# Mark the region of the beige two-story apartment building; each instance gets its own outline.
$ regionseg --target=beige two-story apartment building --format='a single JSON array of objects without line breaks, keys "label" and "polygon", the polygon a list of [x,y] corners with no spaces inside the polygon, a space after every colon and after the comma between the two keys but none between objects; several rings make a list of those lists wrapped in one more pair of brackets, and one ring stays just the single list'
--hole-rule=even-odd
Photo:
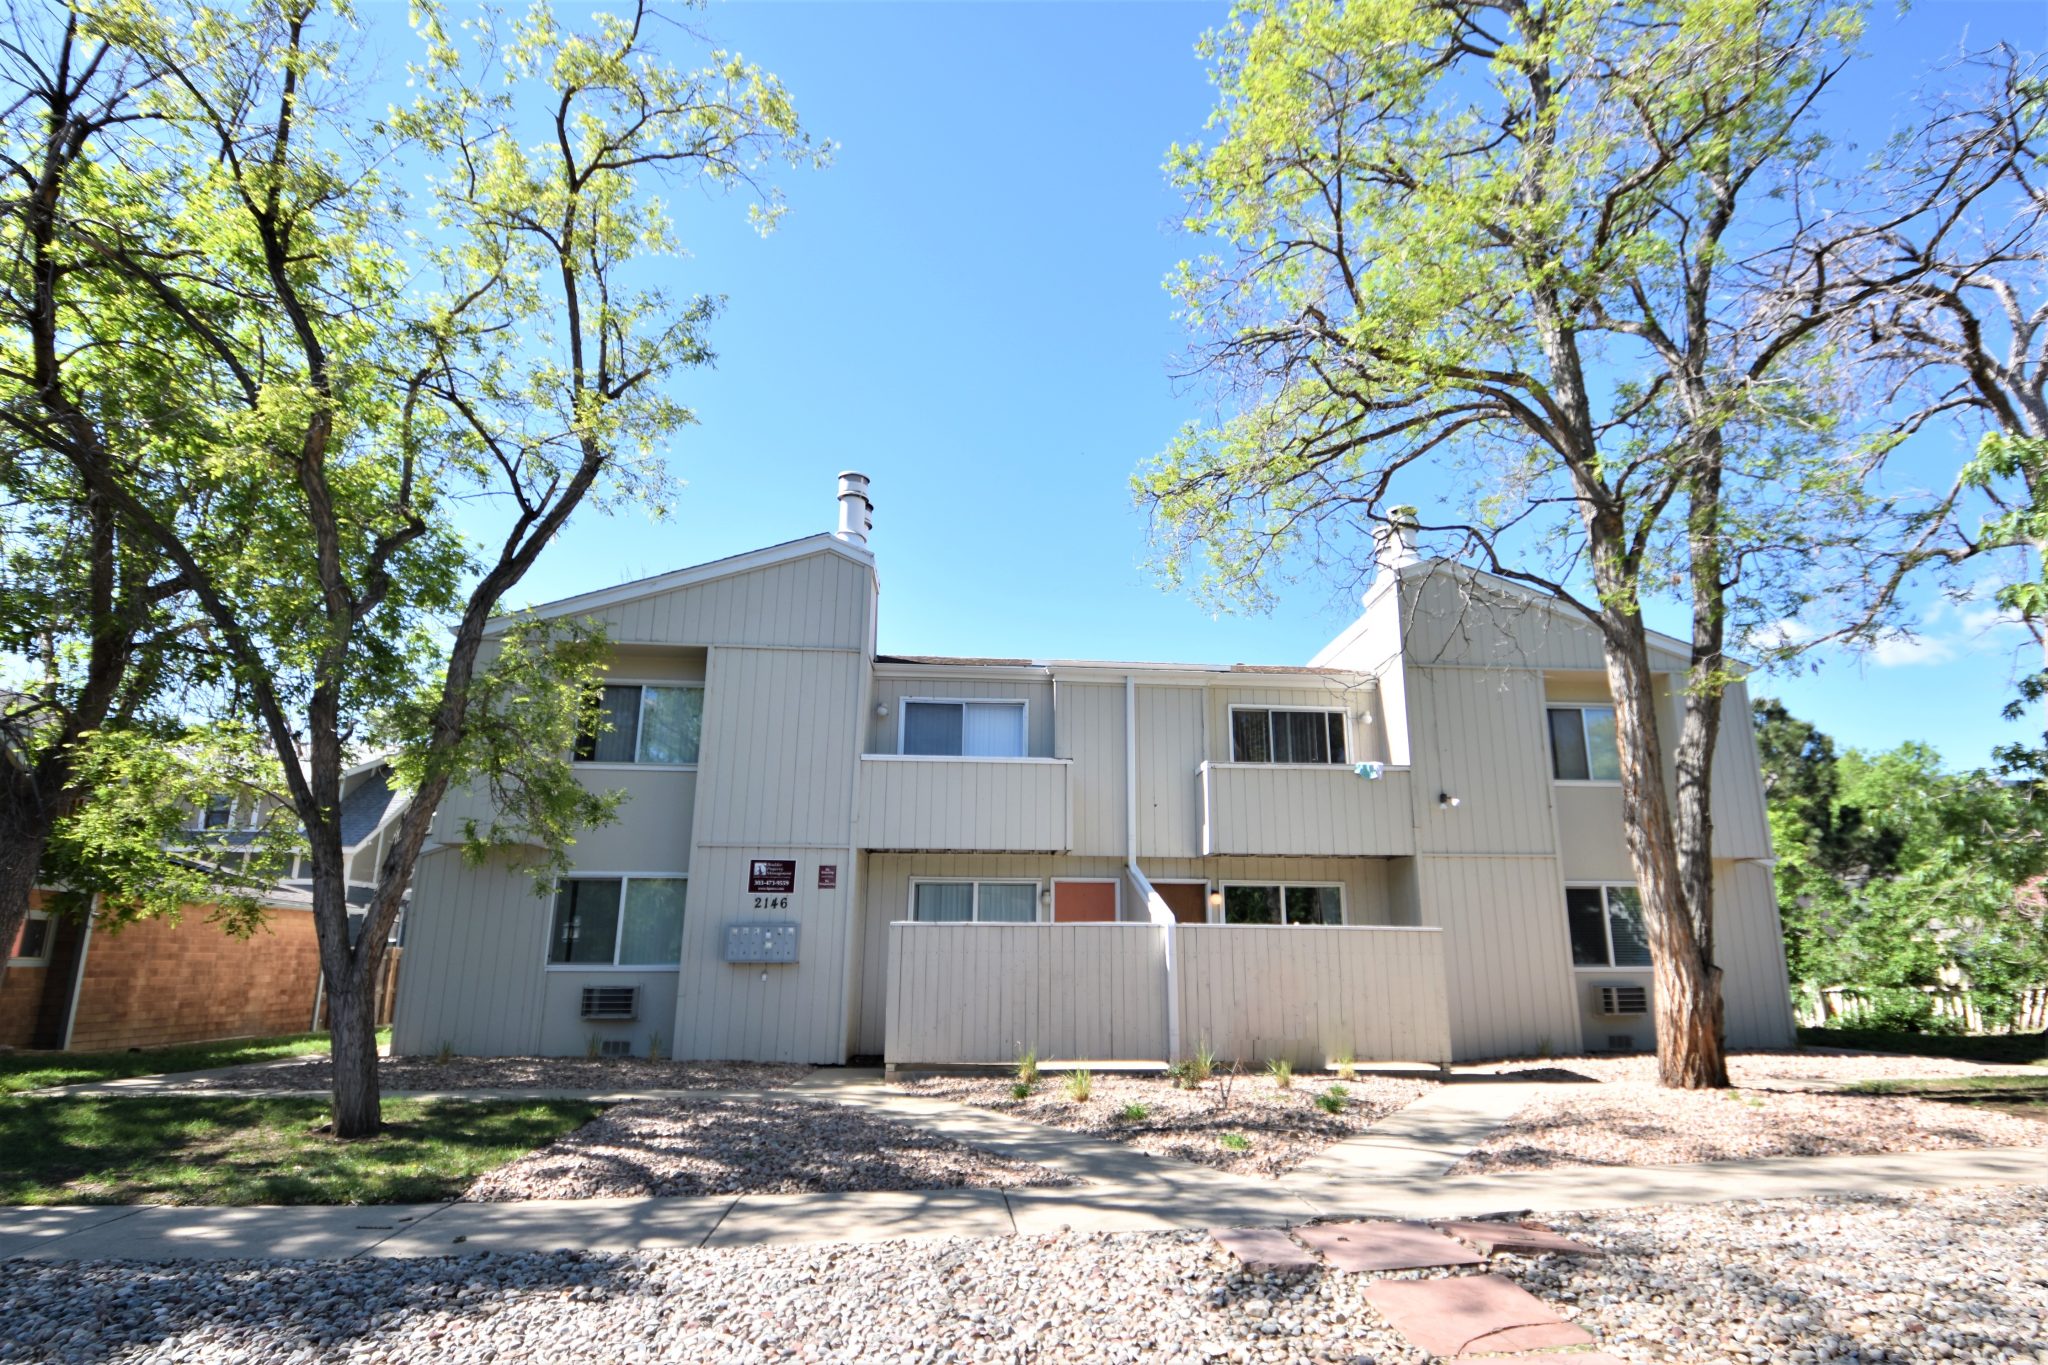
[{"label": "beige two-story apartment building", "polygon": [[[810,1062],[999,1060],[1021,1049],[1100,1060],[1158,1060],[1204,1045],[1239,1052],[1456,1058],[1650,1046],[1648,955],[1623,840],[1612,722],[1597,636],[1567,606],[1389,541],[1357,621],[1305,666],[1219,665],[881,655],[875,649],[880,595],[863,477],[842,476],[840,530],[537,607],[603,623],[615,647],[600,732],[575,754],[584,781],[629,796],[619,821],[578,839],[572,873],[543,895],[512,858],[467,863],[454,844],[481,795],[451,795],[415,886],[394,1043],[399,1052],[580,1055],[591,1052]],[[1730,688],[1715,777],[1718,934],[1733,1044],[1783,1046],[1793,1038],[1761,783],[1744,688]],[[1657,642],[1668,691],[1685,667],[1677,641]]]}]

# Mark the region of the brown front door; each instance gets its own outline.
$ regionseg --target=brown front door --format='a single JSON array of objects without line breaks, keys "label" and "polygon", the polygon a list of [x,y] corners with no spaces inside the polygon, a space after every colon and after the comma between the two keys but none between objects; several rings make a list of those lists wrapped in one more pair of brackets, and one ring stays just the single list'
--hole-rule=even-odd
[{"label": "brown front door", "polygon": [[1155,890],[1172,910],[1179,923],[1203,924],[1207,922],[1207,886],[1201,883],[1155,883]]},{"label": "brown front door", "polygon": [[1117,918],[1117,884],[1114,880],[1096,881],[1059,880],[1054,883],[1053,918],[1055,922],[1114,922]]}]

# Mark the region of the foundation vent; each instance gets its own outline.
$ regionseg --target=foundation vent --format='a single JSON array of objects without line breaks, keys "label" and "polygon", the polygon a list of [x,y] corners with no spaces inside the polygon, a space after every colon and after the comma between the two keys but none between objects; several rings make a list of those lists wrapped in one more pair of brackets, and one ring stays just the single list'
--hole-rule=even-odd
[{"label": "foundation vent", "polygon": [[607,1039],[600,1043],[599,1056],[604,1057],[630,1057],[632,1053],[632,1043],[630,1039]]}]

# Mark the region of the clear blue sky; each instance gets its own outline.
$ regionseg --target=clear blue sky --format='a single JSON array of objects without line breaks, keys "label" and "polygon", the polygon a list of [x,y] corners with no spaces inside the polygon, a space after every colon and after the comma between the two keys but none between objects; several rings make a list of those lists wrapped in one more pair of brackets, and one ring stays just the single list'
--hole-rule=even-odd
[{"label": "clear blue sky", "polygon": [[[681,386],[703,421],[672,450],[683,488],[672,521],[586,515],[545,557],[520,594],[541,601],[831,528],[835,472],[856,467],[873,476],[884,651],[1284,663],[1304,661],[1350,617],[1360,583],[1303,582],[1267,617],[1217,619],[1157,586],[1144,567],[1146,524],[1128,496],[1128,476],[1204,405],[1170,378],[1182,339],[1159,281],[1188,246],[1174,227],[1178,204],[1159,170],[1168,143],[1199,137],[1211,95],[1192,44],[1226,9],[1206,3],[714,3],[701,21],[708,33],[782,76],[812,128],[842,144],[832,170],[783,177],[792,212],[765,242],[744,228],[742,203],[706,198],[677,205],[692,259],[678,265],[677,287],[727,293],[731,304],[713,333],[719,361]],[[1933,604],[1923,640],[1864,661],[1830,660],[1814,675],[1759,683],[1845,742],[1871,748],[1927,739],[1953,762],[1983,762],[1992,743],[2018,733],[1996,715],[2009,692],[2012,650],[1969,611]],[[2048,34],[2048,6],[2013,0],[1954,0],[1872,17],[1869,54],[1834,108],[1861,137],[1894,125],[1923,63],[1963,42],[1978,48],[2000,39],[2037,51]],[[402,8],[369,8],[374,47],[403,51]],[[1961,445],[1943,435],[1921,457],[1940,468]]]}]

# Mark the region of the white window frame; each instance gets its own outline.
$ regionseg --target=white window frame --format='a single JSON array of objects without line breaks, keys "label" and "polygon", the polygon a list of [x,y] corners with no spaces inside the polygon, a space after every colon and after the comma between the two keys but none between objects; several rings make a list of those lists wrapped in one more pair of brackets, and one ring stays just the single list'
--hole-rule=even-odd
[{"label": "white window frame", "polygon": [[973,886],[971,924],[997,923],[1006,924],[1016,923],[1009,921],[996,922],[980,920],[980,887],[985,884],[1027,884],[1034,888],[1034,923],[1049,923],[1050,908],[1046,903],[1047,886],[1043,879],[1018,877],[960,875],[956,876],[926,876],[912,877],[909,882],[905,917],[908,922],[927,923],[916,919],[916,892],[919,885],[932,883],[949,884],[968,883]]},{"label": "white window frame", "polygon": [[[1276,888],[1280,891],[1282,922],[1272,926],[1248,925],[1233,927],[1260,928],[1331,927],[1337,926],[1310,926],[1289,924],[1284,920],[1286,891],[1291,888],[1334,889],[1338,892],[1339,926],[1348,924],[1348,898],[1343,884],[1317,881],[1282,881],[1274,879],[1238,879],[1217,882],[1216,886],[1226,899],[1229,890],[1234,887]],[[1209,908],[1210,924],[1228,925],[1225,904],[1218,904]],[[1292,766],[1326,767],[1332,765],[1279,765]]]},{"label": "white window frame", "polygon": [[[700,711],[699,762],[683,763],[655,763],[649,762],[584,760],[572,757],[573,767],[582,770],[607,771],[696,771],[701,763],[703,702],[700,696]],[[599,680],[599,686],[635,686],[643,691],[636,719],[635,749],[637,754],[639,736],[644,730],[645,691],[649,688],[696,689],[701,695],[706,685],[701,681],[623,677],[606,677]]]},{"label": "white window frame", "polygon": [[[983,761],[1014,761],[1031,758],[1030,701],[1024,698],[918,696],[905,696],[898,699],[897,706],[898,731],[896,756],[920,759]],[[1023,753],[1016,755],[908,755],[905,749],[908,707],[912,704],[957,705],[963,707],[971,705],[1011,706],[1021,708],[1021,733]]]},{"label": "white window frame", "polygon": [[1589,742],[1585,738],[1586,730],[1583,713],[1590,710],[1618,711],[1612,702],[1554,702],[1546,700],[1544,704],[1544,722],[1543,742],[1545,755],[1551,766],[1553,784],[1580,787],[1620,787],[1620,778],[1598,778],[1568,779],[1557,776],[1557,765],[1554,735],[1550,727],[1549,715],[1552,711],[1573,710],[1581,712],[1582,742],[1587,769],[1590,775],[1592,766]]},{"label": "white window frame", "polygon": [[685,930],[688,922],[687,889],[690,878],[687,872],[627,872],[578,869],[556,878],[548,897],[541,948],[541,960],[545,972],[616,973],[649,973],[680,972],[680,961],[672,964],[620,964],[616,960],[623,938],[622,934],[615,937],[614,960],[611,964],[583,963],[556,963],[549,960],[549,950],[552,942],[554,915],[562,883],[573,880],[617,880],[621,881],[620,914],[622,922],[626,900],[626,883],[635,880],[679,880],[685,883]]},{"label": "white window frame", "polygon": [[[1335,768],[1348,768],[1360,760],[1354,759],[1355,748],[1351,714],[1347,708],[1326,706],[1273,705],[1254,703],[1231,703],[1228,708],[1225,738],[1231,763],[1262,768],[1326,771]],[[1272,762],[1239,759],[1235,750],[1235,713],[1254,710],[1268,713],[1281,712],[1303,712],[1339,716],[1343,730],[1346,758],[1342,763],[1333,761],[1320,763]],[[1271,884],[1267,883],[1240,883],[1245,884]],[[1269,746],[1271,738],[1269,721]]]},{"label": "white window frame", "polygon": [[[1594,889],[1601,891],[1602,924],[1607,960],[1606,965],[1573,963],[1574,972],[1601,973],[1631,972],[1646,973],[1653,971],[1653,963],[1634,965],[1616,965],[1612,932],[1612,914],[1607,895],[1612,889],[1626,889],[1636,892],[1640,900],[1640,891],[1637,883],[1626,881],[1601,881],[1571,880],[1563,884],[1564,891]],[[1562,902],[1565,910],[1566,948],[1568,955],[1572,952],[1569,903],[1567,898]],[[1647,948],[1647,916],[1645,926]]]},{"label": "white window frame", "polygon": [[1102,875],[1091,876],[1076,875],[1050,877],[1051,904],[1044,908],[1046,922],[1056,922],[1057,887],[1062,883],[1112,884],[1115,903],[1115,912],[1111,923],[1122,923],[1123,905],[1122,891],[1124,879],[1120,876]]},{"label": "white window frame", "polygon": [[32,957],[9,957],[9,967],[46,967],[51,959],[51,950],[54,938],[54,928],[50,911],[38,909],[30,909],[23,920],[24,930],[28,922],[37,921],[45,923],[42,955]]}]

